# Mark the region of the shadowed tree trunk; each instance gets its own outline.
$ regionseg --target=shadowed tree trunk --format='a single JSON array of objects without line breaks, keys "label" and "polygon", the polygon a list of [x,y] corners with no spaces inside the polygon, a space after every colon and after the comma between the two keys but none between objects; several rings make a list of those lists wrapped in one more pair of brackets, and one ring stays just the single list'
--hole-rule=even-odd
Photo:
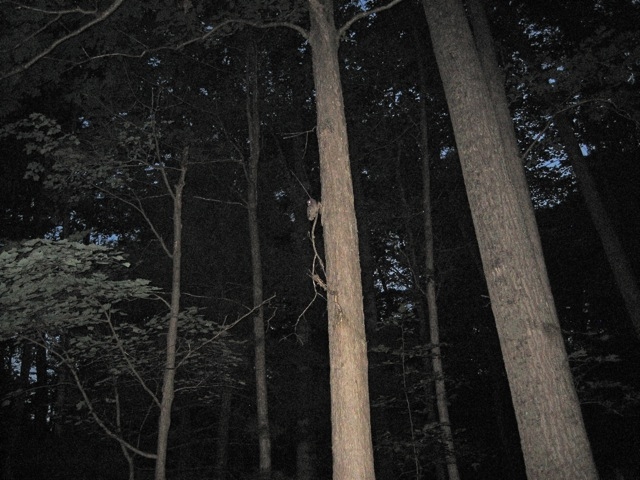
[{"label": "shadowed tree trunk", "polygon": [[[408,196],[403,181],[408,175],[400,167],[401,151],[399,147],[396,157],[396,181],[399,191],[398,197],[400,202],[404,229],[406,238],[405,249],[408,255],[408,263],[413,276],[412,287],[416,299],[420,299],[416,303],[416,313],[419,323],[420,342],[425,346],[431,344],[429,321],[427,310],[426,290],[421,287],[420,280],[420,268],[416,251],[416,243],[410,219],[416,215],[408,200]],[[436,406],[436,399],[435,382],[424,381],[424,396],[426,420],[429,424],[440,423]],[[443,449],[433,453],[434,459],[434,472],[437,480],[446,480],[446,473],[443,467],[446,463],[446,457],[441,461],[440,454],[447,451]],[[434,371],[434,365],[430,356],[424,355],[423,360],[424,373],[430,380]],[[422,478],[423,475],[419,464],[416,464],[416,478]],[[423,109],[422,113],[426,120],[426,110]],[[414,433],[412,428],[412,441]],[[442,439],[438,438],[438,443]]]},{"label": "shadowed tree trunk", "polygon": [[426,297],[428,310],[429,332],[429,342],[431,346],[431,365],[433,370],[435,386],[436,404],[445,452],[445,458],[449,480],[459,480],[460,476],[458,469],[449,414],[444,372],[442,361],[439,334],[439,319],[436,298],[435,267],[433,222],[431,202],[431,178],[429,156],[425,95],[423,93],[423,102],[421,110],[421,120],[420,124],[421,138],[422,171],[423,187],[423,210],[425,246]]},{"label": "shadowed tree trunk", "polygon": [[313,73],[316,92],[317,130],[320,158],[320,173],[322,185],[322,216],[326,261],[326,277],[330,363],[333,475],[333,480],[372,480],[374,476],[368,384],[368,366],[362,297],[361,274],[358,251],[358,240],[349,157],[346,123],[338,59],[339,36],[335,27],[332,0],[309,0],[310,26],[309,42],[312,48]]},{"label": "shadowed tree trunk", "polygon": [[[155,480],[166,480],[166,464],[168,445],[168,438],[171,422],[171,411],[175,393],[176,355],[176,348],[179,316],[180,312],[181,282],[182,227],[183,192],[185,184],[189,151],[188,146],[183,151],[179,173],[179,179],[173,190],[169,191],[173,201],[173,237],[172,260],[172,279],[169,322],[167,330],[165,367],[164,372],[158,426],[157,453],[155,468]],[[165,176],[165,184],[169,185]],[[163,170],[162,174],[167,175]]]},{"label": "shadowed tree trunk", "polygon": [[626,254],[598,192],[575,135],[570,119],[563,113],[555,118],[556,126],[566,149],[567,155],[593,223],[599,236],[616,283],[625,304],[626,309],[639,338],[640,336],[640,289]]},{"label": "shadowed tree trunk", "polygon": [[263,300],[262,262],[261,258],[258,216],[258,165],[260,154],[260,123],[258,107],[258,85],[257,81],[258,63],[256,46],[253,39],[249,39],[247,50],[247,114],[249,137],[249,162],[247,174],[248,186],[248,195],[247,202],[251,256],[253,292],[255,360],[256,395],[259,453],[259,479],[268,480],[271,475],[271,444],[268,414],[268,405],[266,371],[266,355]]},{"label": "shadowed tree trunk", "polygon": [[529,199],[524,199],[522,182],[514,180],[515,159],[508,159],[514,153],[507,147],[500,133],[501,126],[491,102],[490,93],[465,15],[461,0],[422,0],[453,126],[482,261],[514,404],[528,476],[530,480],[554,478],[559,480],[596,479],[597,475],[574,386],[540,247],[539,237],[532,230],[535,221]]}]

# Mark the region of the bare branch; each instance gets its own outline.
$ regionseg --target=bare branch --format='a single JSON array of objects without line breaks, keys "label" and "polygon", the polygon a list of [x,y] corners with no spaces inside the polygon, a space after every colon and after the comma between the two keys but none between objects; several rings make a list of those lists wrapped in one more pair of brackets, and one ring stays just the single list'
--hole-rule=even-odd
[{"label": "bare branch", "polygon": [[117,347],[125,361],[131,372],[145,391],[148,393],[156,405],[160,408],[160,402],[156,395],[148,386],[131,361],[129,353],[124,348],[123,343],[115,329],[115,328],[111,320],[110,312],[105,312],[105,316],[110,330],[113,337],[116,342]]},{"label": "bare branch", "polygon": [[[100,417],[86,391],[72,360],[66,352],[59,353],[54,349],[48,349],[48,352],[55,357],[65,366],[71,374],[87,409],[89,414],[94,421],[103,431],[108,437],[116,441],[124,448],[142,457],[150,459],[155,459],[157,455],[143,451],[132,445],[119,435],[113,432],[105,422]],[[33,339],[19,335],[19,338],[22,340],[44,348],[48,348],[45,344]]]},{"label": "bare branch", "polygon": [[352,25],[359,20],[365,17],[391,8],[404,0],[391,0],[388,4],[382,5],[367,11],[364,11],[358,14],[353,17],[342,26],[338,31],[339,37],[342,37],[351,26]]},{"label": "bare branch", "polygon": [[19,74],[26,70],[38,62],[62,44],[71,39],[79,35],[83,32],[95,25],[103,21],[113,14],[124,2],[124,0],[114,0],[114,2],[106,9],[92,20],[66,35],[56,40],[43,50],[28,61],[6,73],[0,74],[0,80]]}]

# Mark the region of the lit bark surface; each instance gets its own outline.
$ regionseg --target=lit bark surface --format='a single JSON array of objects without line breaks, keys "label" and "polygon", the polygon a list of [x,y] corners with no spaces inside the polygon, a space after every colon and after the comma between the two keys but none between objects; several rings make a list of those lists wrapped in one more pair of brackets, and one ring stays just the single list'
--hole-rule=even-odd
[{"label": "lit bark surface", "polygon": [[433,45],[449,108],[475,228],[518,423],[528,479],[553,479],[561,480],[596,479],[597,475],[580,410],[547,277],[537,239],[530,236],[532,209],[523,204],[522,186],[515,182],[504,160],[509,152],[501,138],[498,120],[491,104],[489,91],[460,0],[423,0]]}]

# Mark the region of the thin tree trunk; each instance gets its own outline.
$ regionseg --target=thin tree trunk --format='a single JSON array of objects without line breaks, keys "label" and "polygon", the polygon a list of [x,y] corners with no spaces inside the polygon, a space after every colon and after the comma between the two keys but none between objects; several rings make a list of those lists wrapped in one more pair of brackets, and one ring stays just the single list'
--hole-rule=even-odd
[{"label": "thin tree trunk", "polygon": [[[421,156],[423,160],[422,168],[429,168],[429,152],[428,133],[427,110],[427,73],[425,63],[418,59],[419,68],[421,96],[420,115],[420,142]],[[432,424],[439,420],[436,408],[437,397],[434,383],[425,382],[424,388],[424,392],[427,416],[427,421]],[[432,343],[430,331],[430,326],[424,314],[420,315],[420,339],[424,345]],[[436,480],[446,480],[446,472],[444,465],[448,465],[448,459],[446,451],[444,457],[445,463],[438,461],[434,462],[434,472]],[[434,372],[431,356],[425,355],[423,359],[424,372]],[[430,193],[430,183],[431,177],[429,169],[426,173],[429,177],[424,179],[425,175],[423,171],[423,182],[429,182],[428,187]],[[429,195],[429,222],[432,223],[431,206],[431,200]],[[414,37],[417,44],[421,40],[416,30],[414,28]],[[434,275],[435,265],[431,270],[427,267],[426,275]],[[423,206],[424,216],[428,215],[426,206],[423,199]],[[426,194],[426,184],[423,184],[423,198]],[[431,239],[431,248],[433,248],[433,239]],[[425,242],[425,248],[429,247]],[[430,301],[426,299],[427,303]]]},{"label": "thin tree trunk", "polygon": [[445,458],[449,480],[459,480],[460,476],[458,469],[451,425],[449,414],[444,372],[442,361],[439,334],[439,320],[436,296],[434,242],[431,200],[431,178],[429,160],[428,138],[426,108],[423,94],[423,104],[421,110],[421,146],[422,166],[425,251],[426,295],[428,311],[431,352],[431,363],[434,375],[437,410],[445,449]]},{"label": "thin tree trunk", "polygon": [[271,475],[271,445],[268,414],[268,403],[266,373],[266,357],[263,298],[262,262],[261,257],[258,218],[258,165],[260,154],[260,124],[258,106],[258,85],[257,81],[258,63],[256,47],[253,40],[249,38],[247,54],[247,114],[249,137],[248,200],[247,201],[252,270],[254,320],[255,366],[257,417],[259,452],[259,475],[261,480],[268,480]]},{"label": "thin tree trunk", "polygon": [[320,173],[322,185],[322,215],[326,262],[326,277],[330,363],[333,472],[333,480],[373,480],[374,474],[368,383],[368,365],[362,296],[361,275],[358,250],[358,240],[348,148],[347,133],[338,57],[339,37],[335,27],[332,0],[309,0],[310,24],[309,42],[312,48],[313,73],[316,92],[317,126],[320,160]]},{"label": "thin tree trunk", "polygon": [[[398,197],[401,207],[404,230],[406,249],[408,256],[409,267],[413,275],[413,291],[416,299],[418,299],[416,306],[416,313],[419,323],[420,340],[426,346],[430,341],[428,320],[423,295],[420,285],[419,270],[416,249],[416,245],[411,224],[409,219],[414,216],[409,203],[403,181],[406,175],[401,168],[401,151],[399,147],[396,156],[396,181],[399,191]],[[436,400],[434,386],[428,382],[424,382],[424,397],[427,422],[432,423],[438,422],[435,400]],[[445,480],[445,470],[439,460],[434,463],[436,478],[440,480]],[[431,358],[424,356],[423,363],[425,375],[431,375],[433,368]],[[416,461],[416,478],[423,477],[420,466]],[[415,428],[411,430],[411,442],[415,443]],[[408,415],[411,423],[412,414],[409,410]],[[417,458],[414,447],[414,456]],[[404,359],[403,361],[403,373],[404,371]]]},{"label": "thin tree trunk", "polygon": [[625,304],[626,309],[639,338],[640,336],[640,289],[626,254],[599,194],[575,135],[571,122],[565,114],[561,114],[555,118],[556,126],[564,143],[569,160],[593,223],[599,236],[616,283]]},{"label": "thin tree trunk", "polygon": [[176,349],[178,326],[178,319],[180,311],[181,282],[182,219],[183,197],[188,157],[188,146],[183,153],[179,179],[175,187],[175,191],[170,192],[173,200],[173,237],[172,260],[172,283],[170,303],[170,314],[167,332],[165,366],[160,407],[160,414],[158,424],[157,456],[155,467],[155,480],[166,480],[166,464],[168,444],[168,438],[171,422],[171,411],[175,393],[176,355]]},{"label": "thin tree trunk", "polygon": [[488,287],[514,404],[528,476],[530,480],[553,478],[559,480],[597,479],[597,473],[583,421],[537,236],[532,237],[531,225],[535,225],[531,205],[523,204],[522,183],[514,181],[513,171],[515,160],[503,160],[511,154],[500,135],[500,127],[464,11],[461,0],[423,0],[433,46],[448,104]]}]

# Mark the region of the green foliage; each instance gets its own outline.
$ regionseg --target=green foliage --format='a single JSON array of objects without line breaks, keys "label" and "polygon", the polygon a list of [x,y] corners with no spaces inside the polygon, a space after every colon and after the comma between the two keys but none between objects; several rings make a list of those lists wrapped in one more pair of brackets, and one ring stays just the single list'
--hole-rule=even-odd
[{"label": "green foliage", "polygon": [[0,336],[4,338],[33,335],[38,332],[54,333],[77,327],[88,327],[102,322],[105,314],[113,311],[121,302],[150,298],[159,291],[145,279],[112,279],[109,274],[117,274],[119,270],[130,266],[121,253],[101,246],[83,244],[66,240],[52,241],[39,239],[22,242],[19,246],[2,250],[0,254]]}]

